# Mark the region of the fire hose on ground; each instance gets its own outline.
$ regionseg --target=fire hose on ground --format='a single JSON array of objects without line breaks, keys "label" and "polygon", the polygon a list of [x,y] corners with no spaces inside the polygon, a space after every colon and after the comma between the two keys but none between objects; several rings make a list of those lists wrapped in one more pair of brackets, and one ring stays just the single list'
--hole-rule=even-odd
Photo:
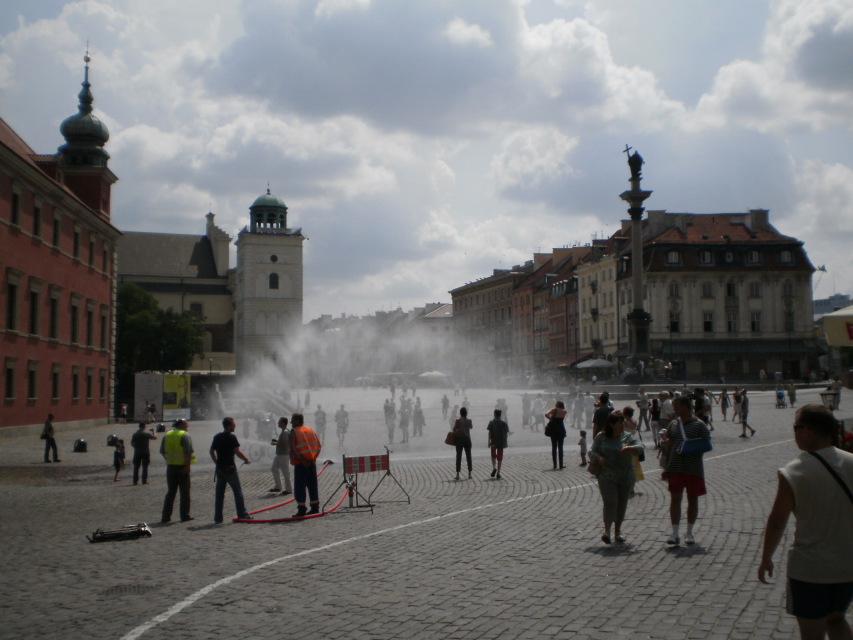
[{"label": "fire hose on ground", "polygon": [[[232,522],[241,523],[276,523],[301,521],[324,516],[335,511],[342,504],[344,500],[353,490],[350,486],[346,486],[339,499],[330,509],[311,514],[307,514],[303,516],[295,516],[280,518],[263,518],[259,519],[253,517],[249,519],[235,517]],[[268,511],[290,504],[296,499],[291,497],[281,502],[248,512],[250,516]],[[330,460],[326,460],[318,472],[317,477],[319,478],[328,467],[334,463]]]}]

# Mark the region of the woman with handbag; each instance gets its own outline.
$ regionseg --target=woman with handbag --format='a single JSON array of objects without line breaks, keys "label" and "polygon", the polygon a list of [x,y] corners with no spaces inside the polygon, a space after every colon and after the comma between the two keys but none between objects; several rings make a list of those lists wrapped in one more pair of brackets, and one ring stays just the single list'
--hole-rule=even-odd
[{"label": "woman with handbag", "polygon": [[600,539],[606,544],[611,544],[611,529],[615,522],[615,540],[621,544],[627,540],[622,532],[622,524],[624,520],[629,497],[635,481],[633,458],[644,450],[643,444],[624,430],[624,417],[620,412],[614,411],[607,417],[602,430],[594,439],[590,452],[590,461],[601,466],[598,476],[598,484],[603,503],[603,513],[604,533]]},{"label": "woman with handbag", "polygon": [[[639,439],[642,443],[642,437],[639,431],[639,425],[633,420],[634,412],[634,408],[630,406],[625,406],[622,411],[623,417],[625,418],[624,429],[630,436]],[[640,481],[644,480],[644,474],[640,462],[645,460],[644,453],[641,455],[631,457],[635,478],[635,484]],[[634,488],[631,488],[630,497],[634,497],[636,494]]]},{"label": "woman with handbag", "polygon": [[545,433],[551,440],[553,468],[557,470],[558,460],[560,469],[564,469],[564,441],[567,434],[564,421],[567,412],[563,401],[558,400],[553,408],[546,412],[545,416],[549,421],[545,429]]},{"label": "woman with handbag", "polygon": [[466,457],[468,472],[468,478],[471,479],[472,475],[472,454],[471,452],[472,444],[470,432],[473,427],[471,420],[466,417],[468,413],[467,408],[463,406],[459,411],[460,417],[455,422],[453,428],[455,435],[456,459],[456,475],[455,480],[460,480],[461,463],[462,453],[464,450]]}]

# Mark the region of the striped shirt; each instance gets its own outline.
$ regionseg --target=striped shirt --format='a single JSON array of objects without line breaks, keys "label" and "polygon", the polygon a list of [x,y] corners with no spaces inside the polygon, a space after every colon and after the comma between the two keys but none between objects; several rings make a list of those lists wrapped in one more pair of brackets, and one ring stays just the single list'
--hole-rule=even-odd
[{"label": "striped shirt", "polygon": [[[669,459],[665,471],[687,473],[704,479],[703,453],[682,455],[677,453],[679,447],[683,440],[681,430],[679,426],[679,418],[671,422],[666,430],[669,440]],[[709,437],[710,433],[707,425],[695,416],[682,426],[687,439]]]}]

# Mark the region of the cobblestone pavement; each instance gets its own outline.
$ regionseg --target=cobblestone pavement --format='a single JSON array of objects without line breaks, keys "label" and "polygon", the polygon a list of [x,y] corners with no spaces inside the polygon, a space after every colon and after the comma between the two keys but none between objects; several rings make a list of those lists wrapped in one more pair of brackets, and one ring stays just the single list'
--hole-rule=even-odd
[{"label": "cobblestone pavement", "polygon": [[[439,391],[422,391],[428,425],[424,437],[392,448],[392,472],[411,495],[411,505],[392,481],[386,479],[375,493],[376,511],[342,507],[324,517],[296,523],[213,525],[213,471],[206,451],[216,423],[194,424],[191,428],[199,460],[193,473],[193,522],[158,523],[165,485],[162,460],[156,454],[149,485],[132,486],[128,469],[117,483],[112,482],[111,449],[103,445],[109,432],[129,440],[133,426],[119,425],[59,435],[62,464],[43,464],[37,437],[0,439],[0,531],[6,547],[0,575],[1,638],[148,638],[272,637],[348,639],[611,638],[796,638],[795,621],[784,613],[784,554],[776,553],[780,573],[772,586],[761,585],[755,577],[764,521],[776,490],[775,470],[797,454],[792,438],[793,409],[775,409],[771,392],[753,394],[751,422],[757,433],[753,439],[739,439],[740,426],[716,418],[715,450],[705,456],[709,494],[701,500],[694,547],[667,548],[669,498],[650,451],[624,529],[629,543],[606,548],[601,542],[601,499],[590,475],[578,465],[575,431],[569,433],[566,470],[553,472],[546,438],[516,426],[518,393],[470,390],[475,431],[474,478],[454,482],[453,450],[441,444],[447,429],[438,409]],[[342,401],[350,408],[352,425],[347,436],[351,454],[381,453],[385,434],[381,412],[382,392],[345,389],[311,392],[329,411]],[[510,398],[511,437],[501,481],[491,479],[484,427],[497,394]],[[243,437],[244,450],[256,444],[258,463],[239,470],[250,510],[284,500],[271,494],[268,449]],[[141,521],[153,523],[150,539],[89,545],[84,535]],[[340,495],[341,461],[332,423],[324,456],[335,461],[319,481],[322,500]],[[367,494],[383,476],[369,473],[360,477],[360,489]],[[86,454],[69,453],[71,442],[81,436],[91,444]],[[820,401],[816,390],[800,392],[800,404]],[[294,512],[292,504],[264,514],[281,518]],[[845,390],[840,418],[852,400]],[[234,510],[230,493],[225,512]],[[792,525],[783,544],[790,545]]]}]

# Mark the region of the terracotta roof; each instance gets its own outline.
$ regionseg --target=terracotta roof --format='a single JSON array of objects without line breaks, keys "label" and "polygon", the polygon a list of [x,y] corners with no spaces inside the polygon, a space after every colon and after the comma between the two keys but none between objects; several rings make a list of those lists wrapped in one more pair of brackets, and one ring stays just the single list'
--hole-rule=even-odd
[{"label": "terracotta roof", "polygon": [[27,162],[35,167],[36,165],[32,157],[36,155],[34,150],[0,117],[0,142],[9,148]]},{"label": "terracotta roof", "polygon": [[730,243],[783,242],[797,242],[796,239],[779,233],[772,225],[751,228],[745,223],[743,214],[722,214],[667,214],[675,216],[684,216],[687,222],[681,227],[672,227],[664,231],[657,236],[647,241],[653,243],[681,243],[700,244],[707,243],[711,244]]},{"label": "terracotta roof", "polygon": [[31,159],[37,164],[55,162],[57,162],[57,154],[31,154]]},{"label": "terracotta roof", "polygon": [[212,248],[207,236],[138,232],[125,232],[117,244],[118,272],[121,276],[134,276],[218,278]]}]

